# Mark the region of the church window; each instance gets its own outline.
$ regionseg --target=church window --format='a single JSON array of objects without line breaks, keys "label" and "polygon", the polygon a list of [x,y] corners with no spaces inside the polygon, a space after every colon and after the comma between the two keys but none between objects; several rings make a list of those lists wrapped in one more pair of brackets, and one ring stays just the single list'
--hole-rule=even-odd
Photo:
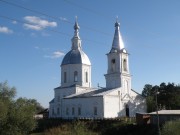
[{"label": "church window", "polygon": [[68,73],[64,72],[64,83],[68,82],[67,81],[67,74]]},{"label": "church window", "polygon": [[52,115],[56,114],[54,112],[54,107],[52,110]]},{"label": "church window", "polygon": [[86,84],[88,81],[88,72],[86,70],[85,74]]},{"label": "church window", "polygon": [[127,80],[124,80],[124,93],[127,94],[129,93],[129,89],[128,82]]},{"label": "church window", "polygon": [[127,60],[125,58],[123,61],[123,67],[124,71],[127,71]]},{"label": "church window", "polygon": [[72,115],[76,114],[75,113],[75,109],[76,108],[72,107]]},{"label": "church window", "polygon": [[60,114],[60,110],[58,106],[57,111],[58,116]]},{"label": "church window", "polygon": [[81,115],[81,107],[78,107],[78,115]]},{"label": "church window", "polygon": [[115,63],[116,63],[115,59],[112,59],[111,64],[111,70],[114,71],[115,71]]},{"label": "church window", "polygon": [[66,115],[69,115],[69,108],[66,108]]},{"label": "church window", "polygon": [[74,73],[74,82],[77,82],[78,80],[78,72],[76,70]]},{"label": "church window", "polygon": [[94,107],[94,115],[97,115],[97,107]]},{"label": "church window", "polygon": [[60,102],[60,96],[58,96],[58,102]]}]

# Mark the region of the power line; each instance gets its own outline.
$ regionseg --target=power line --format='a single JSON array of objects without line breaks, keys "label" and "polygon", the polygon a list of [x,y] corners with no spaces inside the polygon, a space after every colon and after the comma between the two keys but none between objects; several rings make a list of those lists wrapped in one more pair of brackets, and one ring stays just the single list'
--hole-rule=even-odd
[{"label": "power line", "polygon": [[[0,2],[2,2],[6,4],[20,8],[34,13],[49,17],[50,18],[54,19],[59,21],[59,20],[69,24],[74,24],[74,23],[64,19],[61,19],[55,16],[49,15],[45,13],[35,10],[22,6],[14,3],[3,0],[0,0]],[[81,27],[85,27],[83,28],[96,32],[103,34],[107,36],[111,36],[111,34],[97,30],[98,29],[91,28],[84,25],[81,25]]]},{"label": "power line", "polygon": [[110,17],[102,13],[98,12],[86,7],[83,7],[83,6],[76,3],[68,0],[64,0],[65,2],[69,4],[77,7],[92,13],[100,16],[106,19],[108,19],[106,18],[112,19],[112,17]]},{"label": "power line", "polygon": [[[0,14],[0,17],[5,19],[8,20],[15,21],[22,24],[26,24],[33,25],[33,24],[26,22],[13,18],[6,16]],[[65,35],[70,37],[72,35],[70,35],[66,33],[61,32],[51,29],[45,29],[43,30],[59,33],[57,34]],[[43,28],[45,27],[39,26],[38,25],[39,28]]]},{"label": "power line", "polygon": [[[14,21],[15,21],[22,24],[26,24],[33,25],[33,24],[26,22],[13,18],[6,16],[0,14],[0,17],[7,20]],[[37,26],[44,29],[43,30],[49,31],[52,32],[63,35],[70,37],[73,35],[71,35],[66,33],[51,29],[45,29],[43,28],[45,27]],[[83,40],[86,41],[92,42],[98,44],[104,44],[102,45],[106,44],[98,41],[97,41],[89,39],[84,38]]]}]

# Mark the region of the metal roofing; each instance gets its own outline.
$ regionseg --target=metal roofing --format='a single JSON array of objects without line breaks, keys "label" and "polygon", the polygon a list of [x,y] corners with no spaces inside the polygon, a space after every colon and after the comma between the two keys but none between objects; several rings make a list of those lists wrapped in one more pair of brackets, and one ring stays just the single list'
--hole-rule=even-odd
[{"label": "metal roofing", "polygon": [[118,50],[119,51],[124,48],[124,44],[120,33],[120,27],[119,29],[120,25],[116,20],[115,26],[115,30],[114,37],[112,45],[112,49]]},{"label": "metal roofing", "polygon": [[54,103],[54,98],[49,102],[50,103]]},{"label": "metal roofing", "polygon": [[[159,114],[180,114],[180,110],[162,110],[158,111],[158,113]],[[150,113],[148,114],[157,114],[157,113],[157,112],[152,112]]]},{"label": "metal roofing", "polygon": [[65,99],[74,98],[83,98],[92,97],[103,96],[113,91],[118,90],[118,88],[114,89],[109,89],[104,88],[100,89],[94,89],[87,91],[81,92],[83,93],[73,94],[69,96],[65,97]]},{"label": "metal roofing", "polygon": [[82,50],[83,49],[77,49],[75,50],[73,49],[71,50],[65,55],[61,64],[61,65],[74,64],[82,64],[91,65],[91,63],[88,57]]}]

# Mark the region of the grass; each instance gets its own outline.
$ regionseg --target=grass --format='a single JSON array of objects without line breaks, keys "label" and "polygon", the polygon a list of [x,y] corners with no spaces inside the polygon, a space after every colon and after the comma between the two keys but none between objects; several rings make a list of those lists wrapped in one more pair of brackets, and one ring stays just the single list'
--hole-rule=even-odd
[{"label": "grass", "polygon": [[180,120],[175,120],[177,121],[170,121],[165,123],[162,129],[162,135],[180,135]]},{"label": "grass", "polygon": [[144,135],[145,132],[146,134],[147,135],[156,135],[157,133],[157,131],[156,126],[150,125],[138,125],[134,124],[134,121],[130,120],[124,120],[120,121],[114,120],[78,120],[76,121],[72,120],[52,119],[49,119],[45,120],[41,120],[38,122],[39,124],[35,132],[32,134],[30,135],[115,135],[119,134],[126,135]]}]

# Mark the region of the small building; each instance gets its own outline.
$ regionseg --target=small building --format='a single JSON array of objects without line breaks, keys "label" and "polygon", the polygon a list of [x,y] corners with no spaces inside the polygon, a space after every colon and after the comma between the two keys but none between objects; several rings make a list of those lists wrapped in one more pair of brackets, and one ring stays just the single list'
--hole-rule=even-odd
[{"label": "small building", "polygon": [[38,113],[33,117],[36,119],[47,119],[49,116],[49,109],[47,108]]},{"label": "small building", "polygon": [[136,123],[140,125],[145,124],[150,124],[150,115],[147,113],[136,113]]},{"label": "small building", "polygon": [[154,125],[158,124],[158,117],[159,119],[159,124],[161,125],[165,123],[166,121],[179,120],[180,120],[180,110],[161,110],[157,112],[145,113],[136,113],[136,120],[137,124],[156,124]]},{"label": "small building", "polygon": [[153,124],[157,124],[158,118],[159,116],[159,123],[160,125],[165,123],[166,121],[179,120],[180,120],[180,110],[161,110],[157,112],[153,112],[149,113],[150,117],[150,123]]}]

